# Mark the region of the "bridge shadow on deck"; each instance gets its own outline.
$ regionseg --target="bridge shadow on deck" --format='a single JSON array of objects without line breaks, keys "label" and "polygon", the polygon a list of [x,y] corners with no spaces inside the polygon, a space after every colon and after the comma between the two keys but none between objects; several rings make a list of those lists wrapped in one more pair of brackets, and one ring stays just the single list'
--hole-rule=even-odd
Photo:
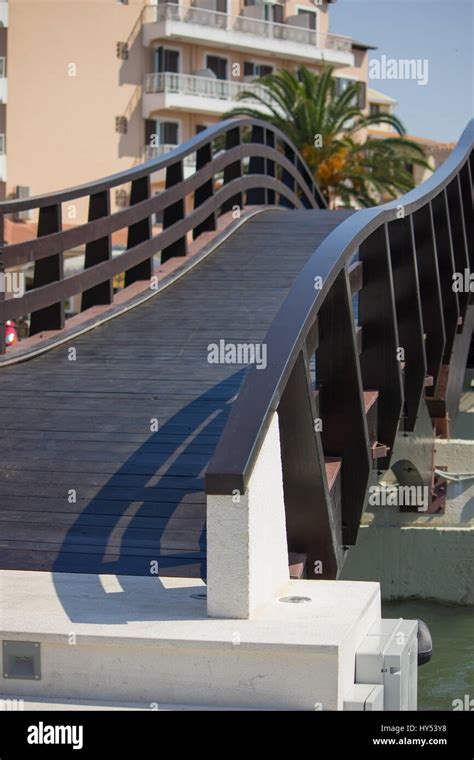
[{"label": "bridge shadow on deck", "polygon": [[[179,410],[129,456],[81,512],[66,534],[52,569],[54,573],[78,573],[146,576],[178,576],[206,578],[206,554],[204,473],[246,370],[239,370]],[[145,498],[110,499],[110,487],[129,492],[146,489]],[[133,469],[134,489],[124,488],[123,477],[129,475]],[[94,529],[94,541],[87,544],[86,534],[90,537],[91,525]]]}]

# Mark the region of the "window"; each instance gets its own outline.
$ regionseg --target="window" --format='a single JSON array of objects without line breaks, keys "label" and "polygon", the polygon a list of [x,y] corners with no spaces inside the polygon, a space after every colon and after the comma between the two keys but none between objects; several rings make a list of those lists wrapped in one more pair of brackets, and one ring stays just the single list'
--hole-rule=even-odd
[{"label": "window", "polygon": [[366,83],[355,80],[344,78],[337,77],[336,80],[336,86],[335,91],[337,96],[341,95],[341,94],[347,90],[347,88],[355,84],[358,84],[359,90],[357,95],[352,105],[356,106],[360,109],[364,109],[366,106]]},{"label": "window", "polygon": [[5,57],[0,57],[0,78],[2,78],[6,77],[6,61]]},{"label": "window", "polygon": [[0,155],[5,155],[6,151],[5,138],[5,134],[0,134]]},{"label": "window", "polygon": [[163,144],[175,145],[179,145],[179,125],[177,122],[167,121],[156,121],[152,119],[145,119],[145,145],[165,145]]},{"label": "window", "polygon": [[206,130],[208,126],[200,124],[198,125],[196,125],[195,130],[196,135]]},{"label": "window", "polygon": [[248,61],[244,61],[244,77],[250,77],[254,78],[267,76],[273,72],[273,66],[264,64],[258,64]]},{"label": "window", "polygon": [[179,58],[180,54],[179,51],[160,47],[156,50],[155,59],[155,71],[158,73],[164,72],[179,73]]},{"label": "window", "polygon": [[313,11],[304,10],[298,9],[298,15],[301,16],[306,17],[307,21],[306,27],[312,30],[316,30],[316,13]]},{"label": "window", "polygon": [[377,115],[381,113],[381,108],[380,104],[371,103],[370,106],[370,115],[372,116]]},{"label": "window", "polygon": [[213,71],[217,78],[223,80],[227,79],[227,59],[212,55],[206,55],[206,68],[207,68]]},{"label": "window", "polygon": [[353,80],[338,77],[337,79],[336,77],[336,95],[341,95],[353,82]]}]

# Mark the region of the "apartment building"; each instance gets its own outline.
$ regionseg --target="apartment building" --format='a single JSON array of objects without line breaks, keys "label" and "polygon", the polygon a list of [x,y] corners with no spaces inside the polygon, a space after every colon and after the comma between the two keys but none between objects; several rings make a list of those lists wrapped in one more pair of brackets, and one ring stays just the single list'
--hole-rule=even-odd
[{"label": "apartment building", "polygon": [[[219,120],[233,104],[241,88],[259,88],[251,80],[282,67],[294,71],[302,64],[317,72],[326,64],[334,65],[342,89],[351,79],[363,82],[360,105],[366,108],[365,95],[368,72],[368,46],[330,31],[330,1],[322,0],[187,0],[173,3],[147,0],[0,0],[0,86],[0,100],[3,95],[0,116],[0,146],[3,162],[0,190],[4,198],[43,193],[114,173],[161,154]],[[87,212],[85,203],[70,210],[69,222],[80,222]],[[126,187],[111,200],[116,207],[127,203]],[[163,178],[156,174],[153,190],[162,188]],[[9,97],[6,103],[6,74],[8,70]],[[190,160],[187,171],[194,171]]]},{"label": "apartment building", "polygon": [[[416,186],[426,180],[447,158],[454,147],[456,143],[445,143],[428,138],[407,134],[406,137],[419,145],[423,148],[428,168],[412,165],[411,169]],[[367,92],[367,105],[370,114],[393,114],[398,103],[395,99],[375,89],[368,87]],[[381,123],[372,125],[368,132],[368,137],[384,139],[396,136],[395,130],[387,124]]]}]

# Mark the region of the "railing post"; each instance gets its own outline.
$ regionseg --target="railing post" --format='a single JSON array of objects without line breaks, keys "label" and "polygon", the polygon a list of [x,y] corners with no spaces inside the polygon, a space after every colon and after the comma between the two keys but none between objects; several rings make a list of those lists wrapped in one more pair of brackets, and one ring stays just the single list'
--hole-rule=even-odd
[{"label": "railing post", "polygon": [[434,228],[440,280],[442,295],[446,340],[444,352],[443,363],[449,363],[458,326],[459,310],[458,294],[453,289],[453,274],[455,270],[452,241],[446,193],[444,189],[431,203],[433,212]]},{"label": "railing post", "polygon": [[460,182],[460,189],[462,205],[464,216],[469,264],[471,274],[474,270],[474,224],[473,193],[473,180],[471,173],[470,165],[468,160],[461,169],[459,174]]},{"label": "railing post", "polygon": [[372,465],[361,375],[348,276],[344,266],[333,284],[319,311],[319,343],[316,354],[316,379],[320,389],[320,414],[322,422],[322,443],[325,456],[342,458],[341,484],[342,534],[344,544],[355,544],[365,500]]},{"label": "railing post", "polygon": [[[182,198],[164,209],[163,218],[163,230],[164,230],[185,218],[185,209],[184,198]],[[186,236],[183,236],[170,245],[163,249],[161,256],[161,263],[164,263],[171,258],[181,256],[186,256],[187,252],[187,243]],[[166,172],[166,189],[170,188],[183,181],[183,162],[182,160],[167,167]]]},{"label": "railing post", "polygon": [[[281,182],[293,192],[295,192],[295,179],[286,169],[282,169]],[[284,155],[294,166],[296,159],[295,152],[290,145],[285,142],[283,143]],[[289,208],[294,208],[294,204],[285,197],[280,194],[279,205]]]},{"label": "railing post", "polygon": [[[267,128],[265,131],[265,141],[266,145],[272,148],[275,148],[275,133],[271,129]],[[266,170],[265,172],[268,177],[275,177],[275,162],[270,159],[266,159]],[[266,204],[275,204],[275,190],[267,189],[266,192]]]},{"label": "railing post", "polygon": [[[64,328],[64,302],[60,301],[31,313],[30,330],[30,336],[46,330],[58,330]],[[63,251],[35,262],[33,288],[37,289],[53,282],[63,280],[64,273],[63,268]],[[40,237],[60,232],[62,228],[61,205],[57,204],[41,208],[39,213],[38,230],[37,236]]]},{"label": "railing post", "polygon": [[403,403],[403,395],[401,370],[397,355],[399,340],[396,318],[394,290],[388,238],[386,225],[381,225],[360,245],[359,258],[363,263],[363,286],[359,293],[358,321],[363,330],[363,349],[360,356],[361,372],[364,390],[378,390],[378,440],[390,449],[387,461],[383,460],[380,469],[385,469],[388,465],[398,429]]},{"label": "railing post", "polygon": [[[0,275],[5,275],[5,262],[4,258],[5,254],[4,245],[4,215],[0,213]],[[6,349],[5,336],[5,319],[3,313],[0,322],[0,355],[5,353]],[[4,307],[5,295],[5,283],[4,281],[3,286],[0,290],[0,306]]]},{"label": "railing post", "polygon": [[[128,233],[127,249],[130,249],[151,238],[151,218],[148,216],[143,219],[129,226]],[[125,287],[139,280],[150,280],[153,273],[153,259],[149,258],[125,272]],[[150,181],[149,174],[132,182],[130,201],[131,206],[148,199],[150,196]]]},{"label": "railing post", "polygon": [[[214,180],[213,176],[197,188],[194,194],[194,208],[196,209],[214,195]],[[196,171],[198,171],[212,161],[212,143],[208,142],[196,151]],[[193,239],[196,239],[203,231],[216,231],[216,215],[214,210],[206,219],[195,227],[193,231]]]},{"label": "railing post", "polygon": [[421,402],[424,395],[424,385],[427,372],[421,304],[412,222],[410,215],[388,223],[389,245],[393,277],[399,340],[399,347],[403,349],[405,358],[404,385],[405,415],[404,431],[413,431],[418,417]]},{"label": "railing post", "polygon": [[[463,274],[465,269],[469,268],[469,262],[465,232],[459,179],[457,174],[451,181],[447,187],[447,194],[449,214],[452,238],[454,259],[456,272]],[[458,294],[460,315],[464,321],[469,303],[469,292],[459,292]]]},{"label": "railing post", "polygon": [[[92,241],[86,244],[85,255],[84,269],[87,269],[100,263],[112,259],[111,235],[110,234],[97,240]],[[82,294],[81,307],[81,312],[93,306],[104,304],[111,304],[113,301],[113,281],[109,279],[87,290]],[[110,192],[106,190],[90,196],[89,206],[88,221],[93,221],[110,215]]]},{"label": "railing post", "polygon": [[419,280],[424,330],[426,337],[426,344],[427,372],[433,379],[433,385],[429,387],[429,395],[435,394],[440,373],[446,339],[437,256],[431,205],[429,203],[413,213],[415,247]]},{"label": "railing post", "polygon": [[[224,167],[224,179],[223,184],[225,185],[234,180],[242,177],[242,161],[240,159]],[[241,145],[241,135],[239,127],[235,127],[226,132],[226,142],[225,147],[226,151]],[[238,206],[241,210],[243,207],[243,194],[239,192],[223,203],[221,208],[223,213],[232,210],[233,206]]]},{"label": "railing post", "polygon": [[[303,349],[298,356],[279,404],[278,410],[287,536],[289,551],[307,555],[306,572],[309,579],[336,577],[338,569],[337,552],[342,540],[340,514],[332,514],[330,494],[326,485],[324,455],[319,432],[315,432],[315,420],[318,416],[309,374],[307,354]],[[322,563],[322,574],[317,575],[315,570],[317,561]]]},{"label": "railing post", "polygon": [[[247,190],[246,199],[246,205],[260,205],[265,204],[266,198],[266,193],[265,188],[252,188]],[[265,159],[260,157],[251,157],[249,163],[249,175],[261,175],[265,174]],[[251,143],[264,144],[265,138],[265,131],[263,127],[256,125],[252,127]]]}]

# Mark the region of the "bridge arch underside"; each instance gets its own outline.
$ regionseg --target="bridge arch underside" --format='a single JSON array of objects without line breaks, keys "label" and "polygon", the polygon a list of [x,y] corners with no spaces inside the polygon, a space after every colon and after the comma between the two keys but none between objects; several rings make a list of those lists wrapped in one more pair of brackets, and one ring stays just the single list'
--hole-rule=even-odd
[{"label": "bridge arch underside", "polygon": [[351,212],[318,210],[268,210],[252,218],[206,259],[169,288],[127,313],[34,359],[1,369],[0,380],[2,459],[0,466],[0,568],[68,572],[145,575],[158,571],[161,576],[206,577],[206,551],[204,474],[248,368],[244,365],[208,362],[210,344],[260,344],[295,278],[321,241]]}]

